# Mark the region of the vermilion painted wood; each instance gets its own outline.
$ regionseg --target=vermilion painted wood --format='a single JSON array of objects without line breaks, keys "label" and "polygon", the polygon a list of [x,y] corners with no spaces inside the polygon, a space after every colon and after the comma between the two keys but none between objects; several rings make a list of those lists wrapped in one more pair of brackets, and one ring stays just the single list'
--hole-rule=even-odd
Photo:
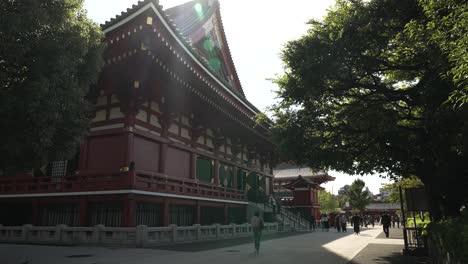
[{"label": "vermilion painted wood", "polygon": [[120,172],[90,171],[90,172],[64,177],[60,182],[54,182],[51,177],[35,177],[29,176],[0,178],[0,194],[22,194],[45,193],[77,192],[92,191],[121,190],[125,190],[132,189],[153,192],[157,192],[208,198],[245,201],[246,197],[244,191],[214,185],[214,184],[200,182],[196,179],[173,177],[158,173],[142,171],[132,172]]}]

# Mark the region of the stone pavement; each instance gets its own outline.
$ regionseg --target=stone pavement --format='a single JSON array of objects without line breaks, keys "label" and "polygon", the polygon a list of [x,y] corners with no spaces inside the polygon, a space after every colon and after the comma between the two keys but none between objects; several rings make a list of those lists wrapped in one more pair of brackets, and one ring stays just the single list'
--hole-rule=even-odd
[{"label": "stone pavement", "polygon": [[403,247],[403,241],[399,239],[383,239],[377,238],[381,232],[381,227],[377,226],[373,228],[366,229],[358,236],[354,235],[350,228],[347,233],[338,233],[333,230],[326,232],[320,231],[308,233],[304,233],[286,237],[272,237],[262,242],[259,256],[253,253],[253,245],[249,240],[215,241],[154,248],[117,248],[72,246],[68,247],[60,246],[51,246],[0,244],[0,264],[108,264],[113,263],[130,264],[163,263],[181,263],[201,264],[222,262],[222,264],[255,263],[273,264],[278,263],[291,263],[298,264],[302,263],[341,264],[351,263],[355,264],[374,263],[420,263],[418,262],[407,262],[407,259],[397,260],[394,256],[401,256],[400,252]]}]

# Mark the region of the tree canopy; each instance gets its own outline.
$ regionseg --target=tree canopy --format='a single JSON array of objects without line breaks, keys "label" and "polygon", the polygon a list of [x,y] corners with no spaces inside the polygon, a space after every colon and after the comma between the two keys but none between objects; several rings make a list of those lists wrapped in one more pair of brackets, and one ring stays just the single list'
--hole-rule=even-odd
[{"label": "tree canopy", "polygon": [[350,206],[351,206],[353,210],[357,210],[361,212],[363,212],[368,204],[370,203],[371,199],[371,194],[367,187],[365,187],[365,182],[359,179],[356,179],[350,186],[348,195]]},{"label": "tree canopy", "polygon": [[0,118],[4,124],[0,134],[2,141],[0,147],[0,168],[30,168],[39,166],[48,160],[66,158],[76,153],[78,144],[89,126],[89,107],[85,98],[90,86],[97,78],[102,62],[101,54],[103,50],[102,33],[99,26],[89,20],[82,6],[82,0],[43,1],[33,0],[12,0],[0,2]]},{"label": "tree canopy", "polygon": [[405,178],[393,183],[386,184],[383,188],[386,190],[390,191],[390,196],[384,201],[389,202],[396,203],[400,203],[400,200],[399,187],[406,188],[410,188],[423,187],[422,183],[418,178],[414,177],[408,177],[410,178]]},{"label": "tree canopy", "polygon": [[432,204],[439,203],[445,206],[446,212],[456,213],[462,203],[466,203],[468,195],[463,191],[453,191],[454,185],[460,190],[468,188],[468,164],[466,156],[468,147],[468,106],[463,104],[467,73],[466,30],[468,25],[466,15],[467,5],[463,1],[447,0],[439,1],[423,0],[419,1],[377,0],[366,1],[354,0],[339,0],[322,21],[312,20],[307,34],[297,40],[289,42],[282,51],[285,73],[277,78],[279,103],[273,106],[276,124],[273,131],[284,155],[315,168],[331,168],[351,174],[386,173],[392,177],[409,177],[414,175],[420,178],[433,199]]},{"label": "tree canopy", "polygon": [[320,212],[326,214],[332,213],[337,211],[339,207],[339,203],[337,198],[331,193],[323,190],[318,191],[318,199],[320,207]]}]

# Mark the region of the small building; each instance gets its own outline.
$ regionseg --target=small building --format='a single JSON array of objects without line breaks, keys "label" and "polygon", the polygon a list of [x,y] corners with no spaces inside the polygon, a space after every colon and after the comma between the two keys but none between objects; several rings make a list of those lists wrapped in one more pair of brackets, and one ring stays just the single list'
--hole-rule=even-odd
[{"label": "small building", "polygon": [[368,214],[375,215],[380,215],[384,213],[386,213],[392,215],[396,215],[396,211],[401,210],[401,205],[398,203],[370,203],[370,204],[366,206],[365,212]]},{"label": "small building", "polygon": [[294,209],[299,211],[304,218],[319,218],[320,212],[320,207],[318,199],[318,191],[323,189],[320,184],[332,181],[336,178],[329,176],[327,172],[318,171],[316,172],[309,168],[305,167],[298,167],[292,164],[282,163],[273,169],[274,179],[273,190],[276,197],[280,202],[282,206],[294,208]]}]

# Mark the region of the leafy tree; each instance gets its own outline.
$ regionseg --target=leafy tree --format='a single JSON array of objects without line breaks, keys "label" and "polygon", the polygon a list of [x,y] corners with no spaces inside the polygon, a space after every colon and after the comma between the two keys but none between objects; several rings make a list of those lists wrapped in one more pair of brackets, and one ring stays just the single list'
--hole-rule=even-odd
[{"label": "leafy tree", "polygon": [[103,48],[101,41],[103,35],[99,27],[88,19],[81,0],[42,1],[36,0],[10,0],[0,2],[0,115],[3,125],[0,135],[3,141],[0,147],[0,168],[30,168],[39,166],[51,159],[68,158],[76,153],[77,146],[87,129],[89,121],[89,106],[85,98],[90,86],[96,79],[102,63],[101,55]]},{"label": "leafy tree", "polygon": [[346,196],[350,193],[349,192],[350,185],[346,185],[342,187],[338,190],[338,195],[341,196]]},{"label": "leafy tree", "polygon": [[346,206],[346,202],[349,201],[348,195],[349,197],[349,191],[350,185],[345,185],[339,189],[337,197],[339,205],[340,208],[344,208]]},{"label": "leafy tree", "polygon": [[329,213],[336,212],[338,207],[339,206],[338,201],[335,196],[332,193],[322,190],[318,192],[318,199],[321,213],[327,214]]},{"label": "leafy tree", "polygon": [[369,190],[365,186],[365,182],[360,179],[356,179],[351,185],[349,191],[349,201],[350,205],[352,208],[361,212],[365,210],[366,206],[370,203],[371,199],[371,195]]},{"label": "leafy tree", "polygon": [[464,103],[468,102],[468,54],[467,50],[468,40],[468,5],[466,1],[452,0],[421,0],[420,4],[423,8],[426,19],[420,23],[415,22],[407,27],[411,27],[411,31],[428,36],[428,42],[432,45],[437,46],[448,59],[449,65],[447,73],[447,77],[453,80],[455,84],[462,88],[459,90],[455,90],[450,99],[454,103]]},{"label": "leafy tree", "polygon": [[339,195],[336,197],[338,201],[338,204],[339,208],[342,208],[346,207],[346,202],[350,201],[349,200],[348,196],[346,195]]},{"label": "leafy tree", "polygon": [[[287,44],[282,53],[286,72],[275,80],[280,88],[278,92],[280,102],[272,107],[276,120],[273,130],[282,152],[292,159],[315,168],[331,168],[351,174],[386,173],[394,178],[416,176],[422,180],[429,194],[435,218],[441,217],[436,210],[441,203],[446,214],[458,214],[460,205],[467,202],[468,176],[468,164],[466,155],[468,147],[468,106],[464,104],[455,106],[450,101],[454,95],[464,91],[464,81],[457,77],[464,69],[466,53],[460,54],[461,59],[452,59],[452,55],[467,49],[463,41],[467,35],[450,34],[450,39],[443,35],[446,30],[435,25],[446,14],[458,16],[467,6],[461,1],[419,1],[378,0],[364,1],[356,0],[350,1],[340,0],[322,21],[310,21],[311,27],[306,35]],[[465,28],[467,23],[461,24],[451,18],[443,27],[459,26]],[[441,39],[446,39],[446,44],[434,45]]]},{"label": "leafy tree", "polygon": [[401,180],[394,183],[387,184],[383,187],[385,190],[389,190],[391,192],[389,197],[386,200],[386,202],[399,203],[400,203],[400,200],[399,187],[406,188],[410,188],[421,187],[424,185],[423,184],[418,178],[414,177],[409,177],[411,178],[407,178],[401,179]]}]

